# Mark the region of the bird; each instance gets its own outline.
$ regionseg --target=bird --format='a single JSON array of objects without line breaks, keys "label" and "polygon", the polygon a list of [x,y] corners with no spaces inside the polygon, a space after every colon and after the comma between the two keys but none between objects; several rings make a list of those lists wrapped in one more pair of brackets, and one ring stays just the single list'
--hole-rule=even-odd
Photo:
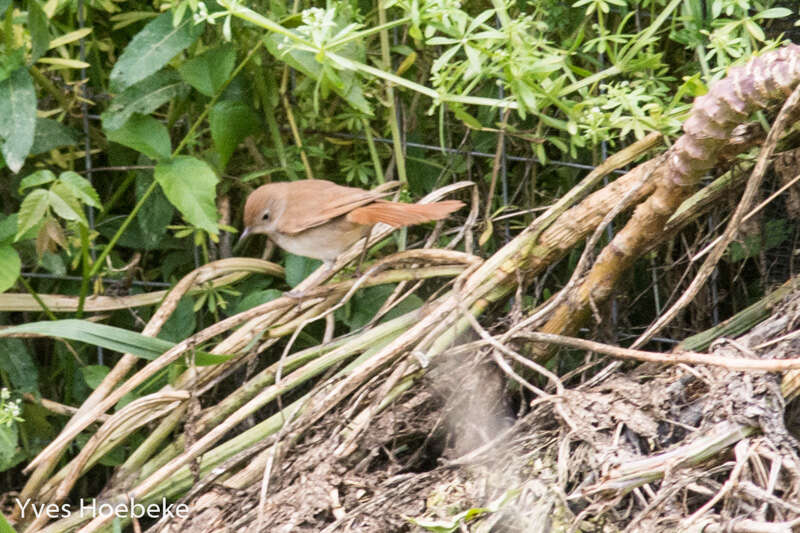
[{"label": "bird", "polygon": [[360,239],[368,236],[374,224],[381,222],[396,228],[442,219],[463,206],[463,201],[448,200],[427,204],[413,204],[388,201],[384,199],[398,183],[390,182],[371,190],[339,185],[331,181],[318,179],[307,179],[293,182],[276,182],[263,185],[250,193],[246,201],[243,218],[244,226],[240,241],[252,234],[265,234],[279,247],[293,254],[321,260],[330,268],[337,257]]}]

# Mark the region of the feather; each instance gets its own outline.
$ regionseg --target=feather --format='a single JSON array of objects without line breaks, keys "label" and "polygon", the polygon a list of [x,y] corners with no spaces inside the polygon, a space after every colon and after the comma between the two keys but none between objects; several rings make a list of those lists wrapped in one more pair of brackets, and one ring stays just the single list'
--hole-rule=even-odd
[{"label": "feather", "polygon": [[428,204],[415,204],[399,203],[382,200],[377,200],[372,203],[364,206],[355,208],[347,214],[346,219],[351,222],[367,225],[371,225],[381,222],[396,228],[442,219],[463,206],[462,202],[454,200],[449,200]]},{"label": "feather", "polygon": [[395,188],[399,182],[388,182],[371,191],[338,185],[329,181],[312,179],[293,182],[279,182],[263,185],[250,194],[245,207],[244,217],[245,225],[250,226],[258,223],[258,218],[265,208],[269,208],[276,219],[280,221],[277,230],[287,234],[294,234],[326,223],[358,207],[392,194],[389,189]]}]

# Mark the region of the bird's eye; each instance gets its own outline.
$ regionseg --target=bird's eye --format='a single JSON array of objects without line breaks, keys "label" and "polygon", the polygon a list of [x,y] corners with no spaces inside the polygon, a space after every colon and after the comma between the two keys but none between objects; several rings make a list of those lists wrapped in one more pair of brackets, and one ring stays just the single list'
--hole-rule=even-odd
[{"label": "bird's eye", "polygon": [[269,219],[269,211],[265,211],[262,216],[262,221],[268,221]]}]

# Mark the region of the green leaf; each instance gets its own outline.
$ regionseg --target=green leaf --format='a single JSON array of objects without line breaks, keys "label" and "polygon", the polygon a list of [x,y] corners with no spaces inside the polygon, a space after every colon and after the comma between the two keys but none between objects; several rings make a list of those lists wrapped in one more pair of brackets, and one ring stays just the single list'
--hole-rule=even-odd
[{"label": "green leaf", "polygon": [[750,34],[756,39],[760,41],[765,41],[765,36],[764,32],[759,25],[754,22],[752,18],[745,18],[743,21],[745,27]]},{"label": "green leaf", "polygon": [[30,63],[35,63],[47,51],[50,42],[49,29],[49,22],[47,16],[39,4],[36,0],[28,0],[28,27],[31,37],[31,54]]},{"label": "green leaf", "polygon": [[0,245],[10,244],[14,239],[17,229],[17,214],[14,213],[8,216],[0,218]]},{"label": "green leaf", "polygon": [[44,169],[35,172],[22,179],[18,190],[21,193],[30,188],[55,181],[56,177],[52,171]]},{"label": "green leaf", "polygon": [[[11,0],[0,0],[0,16],[4,15],[6,10],[11,4]],[[2,517],[1,513],[0,517]],[[0,529],[0,533],[2,533],[1,531]]]},{"label": "green leaf", "polygon": [[55,38],[50,41],[49,45],[49,49],[57,48],[84,38],[94,31],[90,26],[89,28],[83,28],[72,31]]},{"label": "green leaf", "polygon": [[56,253],[44,252],[39,260],[39,264],[49,272],[57,276],[65,276],[67,271],[64,260],[60,255]]},{"label": "green leaf", "polygon": [[0,472],[1,472],[12,466],[18,443],[18,429],[17,424],[12,422],[10,425],[0,424]]},{"label": "green leaf", "polygon": [[762,233],[746,235],[743,240],[731,243],[727,251],[728,259],[733,262],[737,262],[749,258],[754,257],[763,252],[771,249],[783,243],[790,235],[785,219],[774,219],[767,222]]},{"label": "green leaf", "polygon": [[73,171],[65,171],[59,176],[59,180],[63,183],[67,185],[74,195],[83,203],[98,208],[102,207],[99,196],[89,181],[85,178]]},{"label": "green leaf", "polygon": [[[174,346],[171,342],[156,338],[147,336],[121,328],[78,319],[66,319],[62,320],[36,322],[0,329],[0,337],[22,334],[33,334],[66,339],[98,346],[122,353],[129,353],[147,360],[153,360]],[[195,362],[199,365],[215,364],[227,360],[230,356],[209,354],[204,352],[197,352]]]},{"label": "green leaf", "polygon": [[381,318],[380,322],[385,322],[401,316],[421,307],[425,303],[418,295],[413,294],[403,299],[399,304],[398,304],[392,308]]},{"label": "green leaf", "polygon": [[196,325],[196,316],[193,310],[193,300],[189,297],[184,297],[179,302],[172,314],[164,324],[158,335],[159,338],[173,342],[179,342],[191,336],[195,329]]},{"label": "green leaf", "polygon": [[786,8],[777,7],[775,8],[771,8],[760,11],[753,16],[754,19],[762,19],[781,18],[788,17],[792,15],[792,11]]},{"label": "green leaf", "polygon": [[108,132],[121,128],[135,112],[146,115],[157,109],[165,103],[182,96],[188,88],[174,70],[165,70],[157,73],[128,88],[114,98],[106,111],[101,115],[104,129]]},{"label": "green leaf", "polygon": [[[119,239],[118,245],[122,247],[131,248],[138,250],[150,250],[154,249],[152,241],[144,236],[138,224],[130,224]],[[113,218],[98,226],[97,230],[101,235],[107,239],[111,239],[119,229],[123,221],[121,218]],[[180,245],[178,241],[168,235],[165,236],[160,245],[154,247],[166,251]],[[184,258],[180,265],[181,267],[185,266],[187,252],[183,251]]]},{"label": "green leaf", "polygon": [[[339,311],[337,317],[346,324],[352,331],[360,328],[367,324],[376,314],[392,293],[396,286],[395,284],[386,284],[367,288],[355,294],[351,303]],[[388,320],[409,312],[421,306],[423,301],[414,295],[405,299],[388,313],[382,320]]]},{"label": "green leaf", "polygon": [[[13,527],[7,521],[2,513],[0,513],[0,533],[16,533]],[[2,15],[4,9],[2,0],[0,0],[0,15]]]},{"label": "green leaf", "polygon": [[19,255],[13,247],[9,245],[0,245],[0,294],[13,286],[17,280],[21,271],[21,263]]},{"label": "green leaf", "polygon": [[180,156],[171,160],[158,163],[155,169],[154,177],[161,187],[167,198],[181,213],[188,222],[193,225],[215,235],[219,233],[218,222],[218,215],[215,202],[216,196],[216,185],[219,180],[213,170],[205,162],[190,156]]},{"label": "green leaf", "polygon": [[[275,34],[269,34],[263,38],[268,51],[281,61],[315,80],[328,83],[337,94],[347,101],[350,106],[368,115],[372,115],[372,109],[366,99],[358,78],[355,73],[349,70],[342,70],[335,72],[330,68],[326,70],[313,53],[295,48],[282,36]],[[336,52],[359,62],[364,62],[365,55],[362,46],[356,46],[352,44],[336,51]],[[335,78],[330,76],[334,74]]]},{"label": "green leaf", "polygon": [[419,519],[407,517],[407,520],[429,532],[436,533],[454,533],[459,528],[459,524],[457,520],[437,520]]},{"label": "green leaf", "polygon": [[232,314],[237,314],[262,304],[273,300],[282,296],[282,292],[275,289],[266,289],[268,290],[253,291],[246,295],[236,306],[232,312]]},{"label": "green leaf", "polygon": [[37,118],[36,120],[33,144],[30,150],[30,155],[36,155],[47,152],[56,148],[64,146],[71,146],[77,144],[79,137],[77,133],[72,129],[55,120],[44,118]]},{"label": "green leaf", "polygon": [[459,107],[454,106],[453,111],[455,116],[469,127],[473,129],[479,130],[483,127],[479,120]]},{"label": "green leaf", "polygon": [[5,50],[5,53],[0,54],[0,81],[3,81],[9,78],[12,73],[19,68],[25,68],[25,51],[24,47],[18,47],[11,51]]},{"label": "green leaf", "polygon": [[134,149],[157,161],[170,158],[171,152],[171,142],[166,126],[151,116],[135,114],[120,128],[106,132],[108,139],[112,141]]},{"label": "green leaf", "polygon": [[33,144],[36,119],[36,95],[32,79],[25,67],[16,69],[7,79],[0,82],[0,137],[3,141],[0,150],[10,170],[16,174],[21,168]]},{"label": "green leaf", "polygon": [[88,68],[92,65],[83,61],[68,58],[52,57],[45,57],[38,60],[41,63],[53,65],[52,69],[83,69]]},{"label": "green leaf", "polygon": [[185,17],[177,26],[173,26],[172,19],[172,13],[167,11],[147,24],[131,41],[126,47],[113,68],[110,77],[111,87],[114,92],[127,88],[151,75],[160,69],[179,53],[195,42],[204,29],[204,24],[194,24],[192,15]]},{"label": "green leaf", "polygon": [[18,228],[16,238],[17,240],[27,231],[38,224],[43,218],[49,205],[49,191],[42,189],[36,189],[27,195],[22,203],[18,213]]},{"label": "green leaf", "polygon": [[58,182],[53,185],[49,191],[48,201],[50,206],[56,214],[66,220],[76,221],[88,227],[88,222],[85,217],[80,203],[69,187],[62,183]]},{"label": "green leaf", "polygon": [[[126,457],[126,451],[124,446],[117,446],[108,452],[98,460],[98,463],[105,466],[117,466],[123,463]],[[132,393],[123,396],[123,399],[120,400],[114,408],[117,412],[132,401],[142,396]],[[91,437],[89,433],[85,432],[76,436],[75,441],[78,449],[82,449],[88,442]],[[141,439],[137,439],[136,435],[131,435],[133,442],[129,441],[129,445],[134,448],[141,443]],[[116,529],[122,533],[120,528]],[[136,443],[137,440],[140,442]]]},{"label": "green leaf", "polygon": [[393,285],[382,285],[380,286],[370,287],[356,294],[352,302],[352,314],[345,321],[351,330],[355,330],[367,324],[391,294],[393,289]]},{"label": "green leaf", "polygon": [[519,80],[513,80],[510,87],[517,97],[520,103],[523,104],[526,110],[534,112],[538,110],[538,104],[535,93],[532,90],[527,84]]},{"label": "green leaf", "polygon": [[[28,434],[29,439],[41,442],[49,441],[56,437],[57,433],[55,426],[48,421],[48,418],[54,416],[53,412],[46,409],[38,403],[23,402],[23,412],[21,416],[24,420],[24,429]],[[69,395],[72,391],[63,390],[65,395]]]},{"label": "green leaf", "polygon": [[126,458],[127,458],[126,451],[123,447],[116,447],[108,452],[98,460],[100,465],[113,467],[118,466],[124,463]]},{"label": "green leaf", "polygon": [[8,338],[6,339],[0,339],[0,368],[6,372],[13,387],[22,392],[34,392],[38,391],[38,372],[37,367],[32,357],[25,344],[21,339]]},{"label": "green leaf", "polygon": [[[136,216],[137,224],[142,234],[144,249],[156,249],[163,245],[163,239],[168,230],[168,226],[174,217],[175,209],[165,196],[161,188],[157,187],[151,195],[147,198]],[[139,200],[153,181],[152,171],[140,170],[136,173],[135,183],[136,199]]]},{"label": "green leaf", "polygon": [[89,387],[94,390],[100,385],[110,371],[109,367],[102,365],[88,365],[80,369],[84,380]]},{"label": "green leaf", "polygon": [[285,264],[285,278],[290,287],[294,288],[307,277],[311,273],[323,263],[318,260],[292,254],[287,254]]},{"label": "green leaf", "polygon": [[213,142],[220,156],[220,167],[224,169],[236,147],[248,136],[256,131],[258,124],[255,113],[250,107],[242,103],[226,100],[217,103],[211,110],[209,116],[209,121]]},{"label": "green leaf", "polygon": [[211,97],[217,94],[230,75],[235,65],[236,55],[232,45],[226,44],[209,50],[198,56],[183,63],[178,69],[184,81],[205,95]]}]

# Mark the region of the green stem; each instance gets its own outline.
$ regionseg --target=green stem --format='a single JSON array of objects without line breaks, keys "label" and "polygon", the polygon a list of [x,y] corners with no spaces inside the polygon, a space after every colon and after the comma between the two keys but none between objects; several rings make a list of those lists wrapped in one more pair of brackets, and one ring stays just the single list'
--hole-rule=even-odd
[{"label": "green stem", "polygon": [[683,0],[672,0],[669,4],[663,8],[657,18],[640,34],[623,47],[620,63],[626,63],[631,59],[635,57],[642,48],[650,43],[650,39],[656,32],[660,30],[667,18],[670,17],[675,10]]},{"label": "green stem", "polygon": [[592,85],[606,78],[620,74],[623,71],[617,66],[615,65],[610,67],[578,81],[562,89],[558,94],[559,97],[563,97],[584,87]]},{"label": "green stem", "polygon": [[[70,105],[62,91],[58,90],[52,82],[38,70],[35,66],[31,65],[29,68],[29,72],[44,89],[57,100],[63,111],[69,111]],[[10,8],[9,11],[13,11]]]},{"label": "green stem", "polygon": [[701,43],[695,46],[695,52],[701,67],[701,70],[703,74],[703,78],[706,83],[711,79],[710,69],[705,56],[705,50]]},{"label": "green stem", "polygon": [[361,71],[379,78],[422,94],[431,98],[439,102],[453,102],[465,104],[481,105],[491,107],[518,109],[518,104],[513,101],[483,97],[467,96],[448,94],[441,94],[435,90],[402,77],[379,69],[366,64],[359,63],[345,58],[334,53],[328,52],[327,55],[337,61],[347,65],[350,69]]},{"label": "green stem", "polygon": [[90,269],[92,267],[89,252],[90,245],[89,238],[88,227],[80,225],[79,230],[81,242],[82,262],[82,278],[78,304],[78,307],[76,313],[77,318],[82,318],[83,314],[83,310],[89,287],[89,283],[91,278]]},{"label": "green stem", "polygon": [[369,123],[366,119],[362,118],[361,120],[368,146],[371,158],[379,183],[384,183],[385,179],[379,155],[377,150]]},{"label": "green stem", "polygon": [[34,299],[42,308],[44,312],[50,320],[57,320],[56,316],[28,283],[23,276],[21,276],[18,278],[20,282],[31,295]]},{"label": "green stem", "polygon": [[297,43],[313,49],[317,48],[313,42],[307,40],[296,33],[252,10],[236,3],[234,0],[218,0],[219,4],[227,9],[233,15],[270,31],[277,33]]},{"label": "green stem", "polygon": [[412,21],[411,17],[405,17],[390,22],[382,23],[375,27],[351,34],[339,40],[332,41],[326,45],[326,49],[335,49],[352,41],[366,37],[376,33],[382,33],[391,28],[403,25]]},{"label": "green stem", "polygon": [[94,223],[98,224],[105,220],[113,208],[127,190],[135,178],[135,172],[129,172],[122,184],[116,188],[110,200],[104,205],[103,210],[99,212]]},{"label": "green stem", "polygon": [[13,22],[13,11],[14,13],[13,5],[9,5],[6,9],[3,32],[3,36],[5,41],[6,50],[9,52],[15,49],[14,41]]},{"label": "green stem", "polygon": [[492,4],[495,10],[495,12],[502,28],[506,28],[510,24],[511,20],[508,14],[504,0],[492,0]]},{"label": "green stem", "polygon": [[154,191],[157,184],[158,183],[154,180],[138,201],[131,212],[126,218],[118,230],[105,247],[93,265],[87,277],[91,278],[97,275],[105,260],[117,242],[133,220],[145,202]]},{"label": "green stem", "polygon": [[298,178],[292,166],[289,164],[279,126],[275,114],[275,105],[269,95],[278,95],[277,83],[272,72],[269,69],[264,72],[256,72],[253,67],[253,76],[254,86],[260,100],[266,124],[274,145],[279,162],[291,181],[297,180]]},{"label": "green stem", "polygon": [[248,54],[220,87],[218,91],[208,104],[179,144],[172,153],[173,157],[177,155],[186,145],[210,112],[210,110],[224,92],[227,87],[245,66],[253,55],[263,46],[263,41],[259,40],[257,44],[248,53]]},{"label": "green stem", "polygon": [[[401,183],[407,183],[405,160],[402,138],[399,127],[397,116],[397,106],[392,83],[390,81],[386,86],[387,109],[393,143],[392,142],[397,169],[398,178]],[[382,62],[383,71],[389,72],[392,70],[389,39],[388,31],[386,27],[387,18],[386,20],[385,0],[378,0],[378,7],[379,27],[384,28],[379,32],[380,39]]]}]

